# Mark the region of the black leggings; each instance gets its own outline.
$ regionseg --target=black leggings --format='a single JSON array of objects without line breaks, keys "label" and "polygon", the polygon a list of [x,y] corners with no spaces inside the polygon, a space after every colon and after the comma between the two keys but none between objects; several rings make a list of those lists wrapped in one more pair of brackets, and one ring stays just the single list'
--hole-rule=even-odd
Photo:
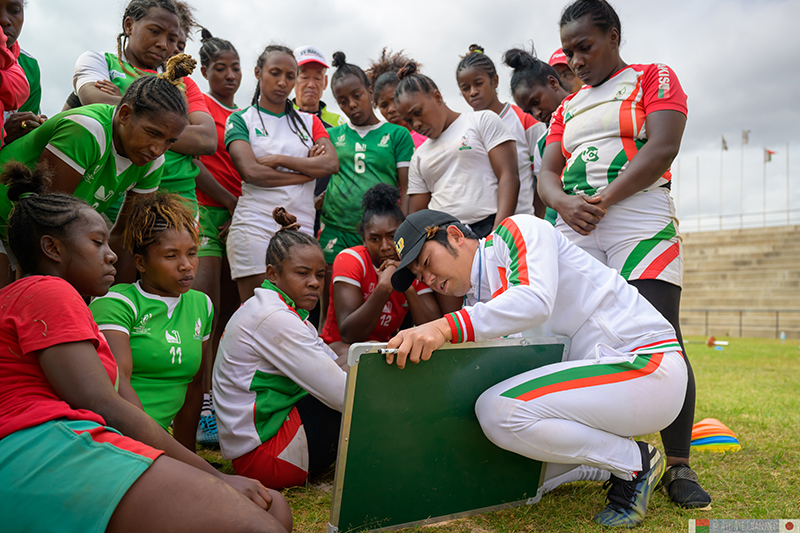
[{"label": "black leggings", "polygon": [[637,288],[642,296],[646,299],[661,313],[674,328],[681,346],[688,373],[688,382],[683,406],[677,418],[666,428],[661,431],[661,436],[667,456],[688,459],[690,452],[691,435],[694,417],[696,395],[695,378],[684,345],[680,328],[679,319],[681,288],[666,281],[648,279],[628,281],[631,285]]},{"label": "black leggings", "polygon": [[336,460],[338,445],[341,420],[341,413],[330,408],[309,394],[295,404],[305,431],[308,445],[309,465],[309,478],[325,472]]}]

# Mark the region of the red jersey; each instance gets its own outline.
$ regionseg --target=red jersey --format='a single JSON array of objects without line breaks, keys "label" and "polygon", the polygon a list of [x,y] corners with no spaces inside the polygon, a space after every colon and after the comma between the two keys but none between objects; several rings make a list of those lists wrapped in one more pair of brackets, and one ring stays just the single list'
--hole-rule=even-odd
[{"label": "red jersey", "polygon": [[103,418],[94,412],[81,409],[73,409],[59,397],[45,376],[38,361],[38,351],[60,344],[90,340],[94,346],[113,386],[117,386],[117,366],[109,347],[94,321],[91,313],[81,297],[69,283],[60,278],[48,276],[30,276],[15,282],[0,291],[3,304],[0,308],[0,439],[14,432],[59,418],[90,421],[105,425]]},{"label": "red jersey", "polygon": [[[234,111],[240,111],[237,107],[231,108],[226,106],[208,94],[203,94],[204,99],[210,113],[214,120],[218,140],[216,152],[212,155],[201,156],[200,160],[219,183],[232,194],[237,197],[241,197],[241,178],[235,168],[230,155],[225,146],[225,126],[228,118]],[[196,192],[199,205],[218,207],[224,207],[198,188]]]},{"label": "red jersey", "polygon": [[[333,264],[332,278],[330,294],[334,295],[333,286],[337,281],[347,283],[360,288],[364,302],[373,292],[378,282],[378,273],[372,262],[367,248],[362,245],[343,250],[336,257]],[[394,291],[384,306],[378,324],[366,340],[382,342],[388,341],[401,325],[408,311],[408,306],[405,294]],[[326,343],[341,341],[335,313],[335,299],[332,298],[328,307],[325,325],[321,336]],[[418,294],[430,293],[432,290],[416,279],[412,285]]]}]

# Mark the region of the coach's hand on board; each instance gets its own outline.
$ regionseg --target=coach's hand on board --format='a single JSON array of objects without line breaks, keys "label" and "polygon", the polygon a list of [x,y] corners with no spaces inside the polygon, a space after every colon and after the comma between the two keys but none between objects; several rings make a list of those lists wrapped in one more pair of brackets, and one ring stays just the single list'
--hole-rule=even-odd
[{"label": "coach's hand on board", "polygon": [[[432,352],[440,348],[452,338],[451,330],[445,319],[441,318],[410,329],[401,331],[387,343],[387,349],[397,349],[396,357],[398,368],[404,368],[407,360],[415,364],[430,359]],[[386,354],[386,360],[388,364],[392,364],[395,358],[395,354]]]},{"label": "coach's hand on board", "polygon": [[561,199],[556,209],[562,218],[573,230],[582,235],[586,236],[596,229],[598,223],[606,215],[606,210],[597,205],[601,200],[600,196],[590,197],[583,195],[564,195]]}]

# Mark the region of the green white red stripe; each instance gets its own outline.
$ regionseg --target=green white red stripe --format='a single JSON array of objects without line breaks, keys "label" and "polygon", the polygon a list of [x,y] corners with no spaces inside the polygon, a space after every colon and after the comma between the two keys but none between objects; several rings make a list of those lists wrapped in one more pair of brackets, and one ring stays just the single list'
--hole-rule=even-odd
[{"label": "green white red stripe", "polygon": [[683,351],[677,339],[668,339],[644,345],[631,350],[631,353],[641,354],[676,351]]},{"label": "green white red stripe", "polygon": [[467,311],[463,309],[456,312],[450,313],[445,316],[451,331],[452,335],[451,343],[475,342],[475,335],[471,319]]},{"label": "green white red stripe", "polygon": [[519,228],[513,220],[507,218],[492,232],[496,235],[505,243],[509,251],[510,264],[509,269],[510,273],[508,277],[510,286],[525,285],[529,285],[529,275],[527,261],[527,248],[521,232]]},{"label": "green white red stripe", "polygon": [[641,241],[634,248],[626,259],[620,272],[621,276],[625,279],[656,279],[670,263],[680,256],[680,243],[676,240],[677,232],[674,224],[671,220],[665,227],[652,237]]},{"label": "green white red stripe", "polygon": [[568,368],[532,379],[503,392],[500,396],[525,401],[529,401],[552,393],[627,381],[643,377],[653,373],[660,367],[664,353],[653,354],[639,355],[631,362],[623,362],[607,364],[594,364]]}]

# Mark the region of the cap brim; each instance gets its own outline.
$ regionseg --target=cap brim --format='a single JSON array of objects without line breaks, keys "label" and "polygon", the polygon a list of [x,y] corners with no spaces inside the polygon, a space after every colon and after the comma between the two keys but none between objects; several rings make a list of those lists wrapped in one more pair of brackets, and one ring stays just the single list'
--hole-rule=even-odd
[{"label": "cap brim", "polygon": [[311,63],[316,63],[324,67],[325,68],[330,68],[330,66],[320,60],[314,58],[310,58],[298,62],[298,66],[302,66]]},{"label": "cap brim", "polygon": [[426,241],[425,234],[422,234],[419,240],[412,245],[404,255],[391,279],[393,288],[399,292],[405,292],[413,283],[415,276],[409,269],[410,264],[417,259]]}]

